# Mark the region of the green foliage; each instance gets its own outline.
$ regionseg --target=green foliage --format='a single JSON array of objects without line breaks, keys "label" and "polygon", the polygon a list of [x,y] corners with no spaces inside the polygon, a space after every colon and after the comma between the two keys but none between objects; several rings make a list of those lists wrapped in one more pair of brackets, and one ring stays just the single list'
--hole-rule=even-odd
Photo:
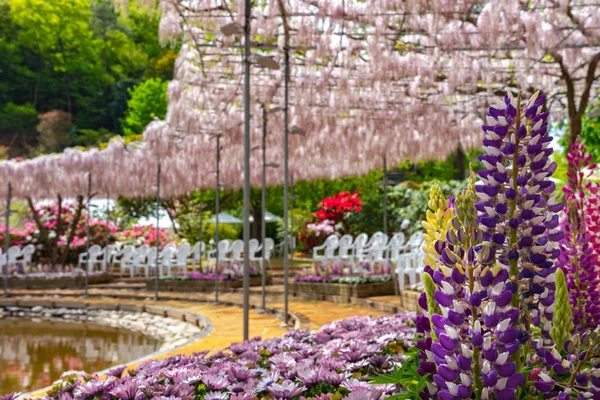
[{"label": "green foliage", "polygon": [[[397,232],[408,220],[407,234],[421,229],[421,221],[425,219],[429,198],[429,193],[432,185],[437,183],[446,197],[454,195],[464,187],[467,181],[450,181],[444,182],[436,180],[421,183],[405,182],[388,189],[388,230]],[[377,193],[363,199],[362,211],[352,216],[350,222],[353,233],[364,232],[371,234],[376,231],[383,229],[383,190],[379,189]]]},{"label": "green foliage", "polygon": [[115,134],[104,128],[100,128],[99,130],[87,129],[80,129],[73,133],[72,144],[76,146],[81,146],[86,147],[96,145],[102,143],[107,143]]},{"label": "green foliage", "polygon": [[[226,240],[224,239],[232,240],[239,239],[241,234],[241,224],[219,224],[219,240]],[[204,223],[203,226],[203,240],[208,243],[212,239],[215,237],[215,223]]]},{"label": "green foliage", "polygon": [[583,119],[583,124],[581,134],[581,138],[586,148],[586,151],[592,154],[595,162],[600,161],[600,96],[594,105],[590,106],[586,112]]},{"label": "green foliage", "polygon": [[[142,9],[136,1],[127,2],[127,6],[115,9],[112,0],[0,0],[0,102],[0,133],[11,145],[11,155],[25,155],[32,148],[37,155],[51,149],[37,146],[38,135],[34,127],[36,123],[34,116],[53,110],[69,112],[73,119],[72,144],[85,146],[96,145],[105,141],[108,132],[122,133],[120,122],[124,117],[130,95],[128,90],[148,78],[172,79],[174,62],[178,51],[177,47],[161,47],[158,38],[159,13],[151,9]],[[142,133],[137,126],[135,133]]]},{"label": "green foliage", "polygon": [[164,81],[159,78],[150,78],[129,91],[131,97],[128,103],[128,110],[122,122],[123,135],[127,136],[142,133],[146,125],[153,120],[154,117],[163,118],[166,114],[168,104],[166,94],[168,82]]},{"label": "green foliage", "polygon": [[372,384],[391,384],[400,386],[404,391],[400,393],[386,398],[396,400],[412,400],[421,398],[420,393],[426,388],[426,384],[429,374],[422,376],[418,373],[418,368],[420,361],[418,357],[420,350],[415,347],[406,350],[405,356],[407,357],[402,363],[401,367],[397,367],[389,374],[382,375],[373,377],[370,382]]},{"label": "green foliage", "polygon": [[25,135],[37,135],[36,126],[39,122],[38,114],[32,104],[28,103],[21,105],[17,105],[9,101],[0,112],[0,129],[8,132]]}]

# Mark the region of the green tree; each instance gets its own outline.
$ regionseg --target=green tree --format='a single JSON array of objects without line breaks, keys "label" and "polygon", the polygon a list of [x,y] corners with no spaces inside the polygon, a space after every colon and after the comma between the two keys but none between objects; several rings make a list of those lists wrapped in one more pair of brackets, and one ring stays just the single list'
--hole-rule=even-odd
[{"label": "green tree", "polygon": [[[35,98],[34,105],[37,105],[37,97],[41,85],[47,85],[49,89],[62,93],[60,104],[50,104],[56,108],[64,109],[72,115],[78,108],[84,108],[90,105],[80,101],[97,90],[101,90],[105,81],[97,54],[97,48],[101,47],[93,37],[93,33],[89,26],[91,13],[89,0],[10,0],[10,6],[15,24],[20,28],[19,35],[20,44],[37,55],[36,59]],[[51,79],[53,84],[47,84],[45,79]]]},{"label": "green tree", "polygon": [[121,121],[123,132],[125,136],[133,135],[142,133],[147,124],[152,121],[154,117],[164,118],[167,111],[167,99],[166,95],[168,82],[164,81],[159,78],[150,78],[129,91],[131,97],[128,103],[128,109],[125,116]]},{"label": "green tree", "polygon": [[595,105],[589,107],[583,119],[583,125],[581,134],[581,138],[588,152],[592,154],[596,162],[600,161],[600,96]]}]

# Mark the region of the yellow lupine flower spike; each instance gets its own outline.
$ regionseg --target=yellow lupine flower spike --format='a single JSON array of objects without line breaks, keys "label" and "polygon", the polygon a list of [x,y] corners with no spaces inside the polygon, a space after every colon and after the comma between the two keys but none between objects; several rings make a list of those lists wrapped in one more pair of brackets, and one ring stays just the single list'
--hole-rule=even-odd
[{"label": "yellow lupine flower spike", "polygon": [[426,213],[426,220],[421,223],[425,231],[424,238],[424,244],[422,248],[426,255],[424,262],[435,270],[439,268],[437,263],[438,255],[434,247],[437,240],[445,240],[446,233],[451,227],[451,223],[453,216],[453,209],[448,209],[448,201],[443,194],[439,185],[435,184],[431,187],[429,202],[428,203],[430,209]]}]

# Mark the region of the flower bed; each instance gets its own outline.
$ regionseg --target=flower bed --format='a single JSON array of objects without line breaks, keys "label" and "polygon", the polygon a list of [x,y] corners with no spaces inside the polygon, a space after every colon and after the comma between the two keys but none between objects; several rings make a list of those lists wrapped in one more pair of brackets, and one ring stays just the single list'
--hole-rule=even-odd
[{"label": "flower bed", "polygon": [[[83,288],[85,285],[85,273],[80,268],[70,272],[45,272],[22,274],[17,274],[9,276],[8,284],[9,288],[18,289],[70,289]],[[88,284],[96,284],[107,283],[111,281],[110,275],[104,272],[90,272],[88,276]]]},{"label": "flower bed", "polygon": [[[208,292],[214,290],[215,284],[215,277],[213,273],[203,274],[194,272],[184,276],[180,275],[162,277],[158,283],[159,291],[201,292]],[[227,290],[239,288],[243,287],[243,281],[240,277],[229,275],[219,275],[219,290]],[[259,286],[263,283],[260,275],[252,275],[250,278],[250,286]],[[155,290],[155,283],[152,278],[146,282],[146,290]],[[267,285],[271,283],[271,277],[267,275],[266,280]]]},{"label": "flower bed", "polygon": [[291,293],[296,296],[302,294],[302,295],[329,296],[339,296],[346,297],[349,302],[352,298],[362,298],[376,296],[392,295],[395,291],[394,287],[395,283],[391,280],[375,282],[360,283],[364,278],[348,277],[340,278],[343,283],[334,283],[322,280],[320,281],[296,281],[290,285]]},{"label": "flower bed", "polygon": [[414,346],[414,312],[390,317],[355,317],[325,325],[318,332],[292,331],[281,337],[265,340],[255,339],[232,345],[224,351],[209,355],[207,351],[190,356],[173,356],[165,359],[149,361],[141,364],[135,369],[124,373],[124,368],[116,368],[110,371],[108,378],[73,371],[64,374],[62,379],[54,384],[46,399],[89,399],[94,398],[117,399],[174,398],[186,400],[201,398],[208,400],[236,400],[262,398],[286,399],[311,397],[326,400],[346,398],[351,399],[377,399],[385,395],[397,392],[397,386],[384,384],[373,385],[367,382],[375,375],[391,371],[404,359],[403,350]]},{"label": "flower bed", "polygon": [[357,285],[370,283],[387,282],[393,280],[393,276],[389,275],[354,276],[347,276],[335,275],[327,276],[309,275],[301,276],[303,275],[298,275],[293,279],[297,282],[324,283],[337,283],[342,284]]}]

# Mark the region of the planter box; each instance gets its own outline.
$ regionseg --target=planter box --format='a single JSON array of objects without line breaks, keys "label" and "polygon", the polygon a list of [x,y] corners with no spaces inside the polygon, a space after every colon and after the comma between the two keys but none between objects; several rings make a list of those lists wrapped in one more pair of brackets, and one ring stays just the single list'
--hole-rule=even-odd
[{"label": "planter box", "polygon": [[409,290],[405,290],[400,293],[401,299],[401,305],[404,311],[408,311],[423,312],[424,310],[419,306],[418,302],[421,292]]},{"label": "planter box", "polygon": [[339,296],[355,298],[361,298],[379,296],[390,295],[394,295],[394,281],[383,282],[359,284],[355,285],[349,284],[330,283],[306,282],[295,282],[290,285],[291,292],[295,296],[308,293],[317,295],[334,296]]},{"label": "planter box", "polygon": [[[214,290],[215,285],[214,281],[198,280],[158,280],[158,290],[168,292],[210,292]],[[243,280],[231,280],[227,281],[219,281],[219,290],[232,291],[243,287]],[[250,280],[250,286],[261,286],[262,282],[262,277],[252,277]],[[155,290],[155,282],[152,278],[146,281],[146,290],[152,291]],[[269,275],[266,279],[266,284],[271,284],[271,278]]]},{"label": "planter box", "polygon": [[[79,276],[77,277],[63,277],[52,279],[54,278],[33,278],[27,279],[9,278],[8,283],[9,288],[18,289],[77,289],[85,287],[85,276]],[[108,275],[96,275],[88,277],[88,285],[108,283],[111,281],[111,277]]]}]

